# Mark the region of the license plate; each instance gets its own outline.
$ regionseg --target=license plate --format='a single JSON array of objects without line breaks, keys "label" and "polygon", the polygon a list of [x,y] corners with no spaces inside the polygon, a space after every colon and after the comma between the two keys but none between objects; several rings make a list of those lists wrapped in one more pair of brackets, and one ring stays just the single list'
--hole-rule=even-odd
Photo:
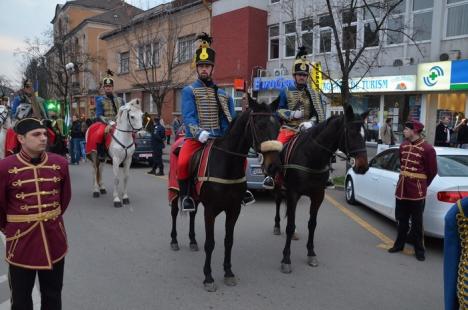
[{"label": "license plate", "polygon": [[254,175],[262,175],[264,174],[262,168],[258,167],[260,168],[251,168],[251,174]]},{"label": "license plate", "polygon": [[142,158],[148,158],[152,157],[152,154],[139,154],[139,157]]}]

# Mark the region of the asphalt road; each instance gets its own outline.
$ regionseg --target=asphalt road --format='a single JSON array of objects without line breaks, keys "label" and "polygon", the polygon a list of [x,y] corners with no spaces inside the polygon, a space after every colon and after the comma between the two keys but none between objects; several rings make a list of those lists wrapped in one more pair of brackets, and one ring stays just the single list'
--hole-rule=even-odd
[{"label": "asphalt road", "polygon": [[[65,217],[70,249],[66,258],[63,297],[63,309],[120,309],[124,310],[151,309],[318,309],[330,310],[343,309],[355,310],[368,309],[443,309],[442,254],[442,241],[435,239],[427,239],[427,260],[421,263],[408,253],[388,254],[385,249],[397,232],[393,223],[362,206],[347,206],[342,191],[328,191],[326,199],[319,212],[315,246],[320,265],[314,268],[306,265],[306,232],[308,216],[308,201],[302,198],[298,208],[297,223],[300,240],[293,242],[292,249],[293,274],[284,274],[279,271],[285,237],[273,235],[274,204],[268,194],[257,193],[257,203],[243,209],[236,227],[232,260],[234,272],[239,279],[237,287],[228,287],[223,284],[223,261],[224,215],[218,217],[216,227],[216,246],[212,261],[213,275],[219,290],[214,293],[205,292],[202,285],[204,256],[203,247],[204,233],[202,216],[198,216],[196,230],[201,252],[190,252],[188,245],[188,218],[179,219],[179,243],[182,249],[176,253],[170,249],[170,214],[167,201],[166,180],[146,174],[147,167],[132,168],[129,186],[131,205],[120,209],[113,209],[111,169],[107,166],[103,176],[109,193],[97,199],[92,198],[91,167],[87,164],[71,167],[73,198]],[[7,266],[3,261],[0,265],[0,309],[8,309]]]}]

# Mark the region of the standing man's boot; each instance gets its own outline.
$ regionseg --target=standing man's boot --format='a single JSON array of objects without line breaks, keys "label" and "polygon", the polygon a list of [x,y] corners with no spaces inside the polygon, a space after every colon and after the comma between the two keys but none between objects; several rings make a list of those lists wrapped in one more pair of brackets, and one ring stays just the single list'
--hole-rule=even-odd
[{"label": "standing man's boot", "polygon": [[156,175],[160,176],[164,176],[164,172],[162,168],[160,168],[158,173]]},{"label": "standing man's boot", "polygon": [[190,180],[179,180],[180,193],[179,191],[179,193],[181,201],[181,210],[184,211],[195,211],[196,205],[195,207],[195,203],[193,199],[190,195]]}]

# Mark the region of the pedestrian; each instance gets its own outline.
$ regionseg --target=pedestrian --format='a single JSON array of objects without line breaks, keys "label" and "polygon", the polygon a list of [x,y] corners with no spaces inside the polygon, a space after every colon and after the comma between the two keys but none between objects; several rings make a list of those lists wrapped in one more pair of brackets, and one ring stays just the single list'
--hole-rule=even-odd
[{"label": "pedestrian", "polygon": [[182,124],[179,118],[179,115],[175,115],[172,124],[172,128],[174,135],[175,136],[174,141],[177,140],[178,132],[182,125]]},{"label": "pedestrian", "polygon": [[71,139],[70,151],[71,159],[71,164],[76,165],[78,166],[82,151],[81,150],[81,142],[85,140],[84,139],[85,136],[83,132],[82,123],[75,114],[72,117],[73,122],[72,123],[70,135]]},{"label": "pedestrian", "polygon": [[[162,157],[164,147],[165,133],[165,128],[162,126],[159,115],[154,118],[154,125],[153,130],[151,134],[151,138],[153,153],[153,164],[151,170],[147,174],[155,174],[160,176],[164,176],[164,167]],[[155,170],[159,168],[159,172],[157,174]]]},{"label": "pedestrian", "polygon": [[454,132],[448,126],[450,122],[449,118],[445,116],[446,117],[442,117],[439,123],[436,127],[435,139],[434,146],[450,147],[451,135]]},{"label": "pedestrian", "polygon": [[392,253],[403,250],[408,236],[409,221],[411,218],[411,230],[410,234],[414,239],[414,246],[416,259],[423,262],[425,258],[423,223],[423,214],[427,189],[437,173],[437,167],[436,154],[434,148],[423,139],[421,135],[424,125],[416,121],[407,121],[403,132],[405,140],[400,146],[399,150],[400,164],[400,174],[395,193],[396,198],[395,217],[397,221],[397,237],[393,246],[388,251]]},{"label": "pedestrian", "polygon": [[41,309],[53,310],[62,308],[61,293],[63,283],[64,265],[64,258],[67,252],[67,238],[62,217],[69,204],[71,196],[71,189],[67,160],[56,154],[45,152],[47,144],[47,129],[39,119],[27,118],[18,122],[15,127],[21,147],[20,153],[8,157],[0,161],[0,229],[6,237],[6,260],[9,265],[9,283],[11,294],[11,309],[33,309],[32,292],[37,273],[39,281],[41,297]]},{"label": "pedestrian", "polygon": [[170,139],[172,134],[172,130],[170,126],[171,125],[167,125],[165,128],[165,136],[167,145],[170,145]]},{"label": "pedestrian", "polygon": [[463,118],[459,124],[454,128],[454,132],[458,133],[457,134],[457,142],[460,148],[467,149],[468,149],[468,124],[467,126],[468,120],[464,118]]},{"label": "pedestrian", "polygon": [[387,118],[384,125],[379,129],[380,140],[378,145],[377,154],[395,144],[395,137],[392,128],[392,118]]}]

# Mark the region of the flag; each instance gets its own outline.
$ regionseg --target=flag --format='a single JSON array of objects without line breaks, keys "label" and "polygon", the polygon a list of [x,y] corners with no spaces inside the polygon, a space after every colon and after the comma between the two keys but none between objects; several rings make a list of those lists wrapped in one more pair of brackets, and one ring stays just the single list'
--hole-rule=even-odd
[{"label": "flag", "polygon": [[322,88],[323,84],[322,67],[320,62],[314,62],[316,63],[312,63],[312,70],[310,71],[311,81],[311,88],[315,91],[319,92]]}]

